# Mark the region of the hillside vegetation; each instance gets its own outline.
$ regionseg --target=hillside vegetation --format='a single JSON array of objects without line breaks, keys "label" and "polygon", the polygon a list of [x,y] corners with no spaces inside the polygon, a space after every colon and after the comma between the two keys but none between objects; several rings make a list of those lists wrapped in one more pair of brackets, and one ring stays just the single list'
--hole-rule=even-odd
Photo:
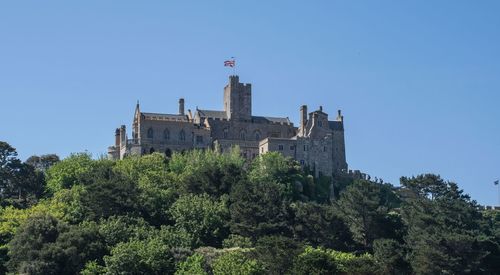
[{"label": "hillside vegetation", "polygon": [[236,147],[232,152],[221,154],[211,151],[192,151],[174,154],[168,158],[158,153],[116,161],[93,159],[87,154],[74,154],[60,161],[56,155],[35,156],[23,163],[17,157],[15,149],[5,142],[0,143],[0,273],[27,274],[360,274],[498,274],[500,267],[500,211],[484,211],[454,183],[431,174],[401,178],[399,187],[344,176],[333,178],[314,178],[303,171],[298,163],[277,153],[268,153],[257,158],[251,163],[245,163]]}]

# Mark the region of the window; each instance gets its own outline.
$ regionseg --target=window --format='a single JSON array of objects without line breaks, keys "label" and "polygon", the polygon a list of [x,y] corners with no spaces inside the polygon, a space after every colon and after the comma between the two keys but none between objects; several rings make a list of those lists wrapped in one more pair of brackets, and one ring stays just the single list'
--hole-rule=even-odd
[{"label": "window", "polygon": [[318,122],[318,126],[321,127],[322,127],[323,124],[321,120],[319,121]]},{"label": "window", "polygon": [[224,128],[223,133],[223,138],[226,139],[228,138],[228,128]]},{"label": "window", "polygon": [[304,145],[303,147],[303,151],[307,151],[307,145]]},{"label": "window", "polygon": [[284,146],[282,145],[278,145],[278,149],[279,151],[283,151]]},{"label": "window", "polygon": [[300,163],[302,166],[305,165],[305,161],[304,160],[300,160]]},{"label": "window", "polygon": [[260,141],[261,139],[261,135],[260,131],[256,130],[258,131],[255,131],[255,139],[256,141]]},{"label": "window", "polygon": [[169,140],[170,138],[170,133],[168,129],[165,129],[164,131],[164,135],[163,135],[165,140]]},{"label": "window", "polygon": [[327,150],[327,148],[328,147],[324,146],[323,151],[326,152]]},{"label": "window", "polygon": [[181,141],[185,141],[185,134],[184,130],[181,130],[179,134],[179,140]]},{"label": "window", "polygon": [[201,136],[197,135],[196,138],[196,144],[203,144],[203,136]]},{"label": "window", "polygon": [[295,148],[295,146],[291,145],[290,148],[290,149],[292,152]]},{"label": "window", "polygon": [[264,149],[265,148],[261,147],[261,153],[264,153]]},{"label": "window", "polygon": [[152,128],[149,128],[147,132],[147,138],[153,138],[154,133]]},{"label": "window", "polygon": [[240,139],[245,140],[246,134],[244,130],[243,129],[240,133]]}]

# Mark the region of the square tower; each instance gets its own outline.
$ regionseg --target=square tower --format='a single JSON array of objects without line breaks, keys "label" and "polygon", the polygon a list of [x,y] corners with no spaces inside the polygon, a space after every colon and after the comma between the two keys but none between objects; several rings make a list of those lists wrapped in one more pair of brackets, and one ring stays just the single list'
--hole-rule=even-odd
[{"label": "square tower", "polygon": [[236,74],[229,77],[229,83],[225,86],[224,91],[224,110],[228,119],[231,120],[250,121],[252,117],[251,106],[251,84],[244,84],[239,82],[239,78]]}]

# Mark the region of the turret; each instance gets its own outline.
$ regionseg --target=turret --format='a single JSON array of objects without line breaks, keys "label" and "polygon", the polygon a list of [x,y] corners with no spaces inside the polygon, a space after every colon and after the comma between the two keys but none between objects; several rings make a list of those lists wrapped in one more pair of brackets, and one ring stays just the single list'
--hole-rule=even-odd
[{"label": "turret", "polygon": [[184,98],[180,98],[179,101],[179,115],[185,115],[184,108]]}]

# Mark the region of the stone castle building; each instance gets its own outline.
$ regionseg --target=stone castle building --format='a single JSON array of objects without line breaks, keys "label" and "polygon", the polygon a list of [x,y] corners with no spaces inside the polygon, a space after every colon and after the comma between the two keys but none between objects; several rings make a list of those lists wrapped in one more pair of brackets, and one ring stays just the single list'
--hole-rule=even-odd
[{"label": "stone castle building", "polygon": [[253,159],[259,155],[271,151],[279,152],[298,161],[304,167],[308,167],[316,176],[323,175],[330,176],[336,173],[347,172],[344,137],[343,117],[340,110],[335,120],[329,120],[328,114],[323,111],[321,106],[318,110],[308,113],[306,105],[300,107],[300,124],[296,128],[287,117],[275,117],[253,116],[252,111],[252,93],[251,84],[240,83],[238,75],[229,76],[229,82],[224,88],[223,111],[198,109],[192,114],[190,109],[186,114],[183,98],[179,99],[179,109],[177,114],[167,114],[142,112],[138,102],[133,119],[131,140],[127,136],[125,124],[115,130],[115,144],[108,148],[108,156],[112,159],[121,159],[128,155],[142,155],[154,152],[161,152],[169,156],[174,151],[180,151],[194,149],[219,148],[223,152],[234,146],[239,146],[242,156],[248,159]]}]

